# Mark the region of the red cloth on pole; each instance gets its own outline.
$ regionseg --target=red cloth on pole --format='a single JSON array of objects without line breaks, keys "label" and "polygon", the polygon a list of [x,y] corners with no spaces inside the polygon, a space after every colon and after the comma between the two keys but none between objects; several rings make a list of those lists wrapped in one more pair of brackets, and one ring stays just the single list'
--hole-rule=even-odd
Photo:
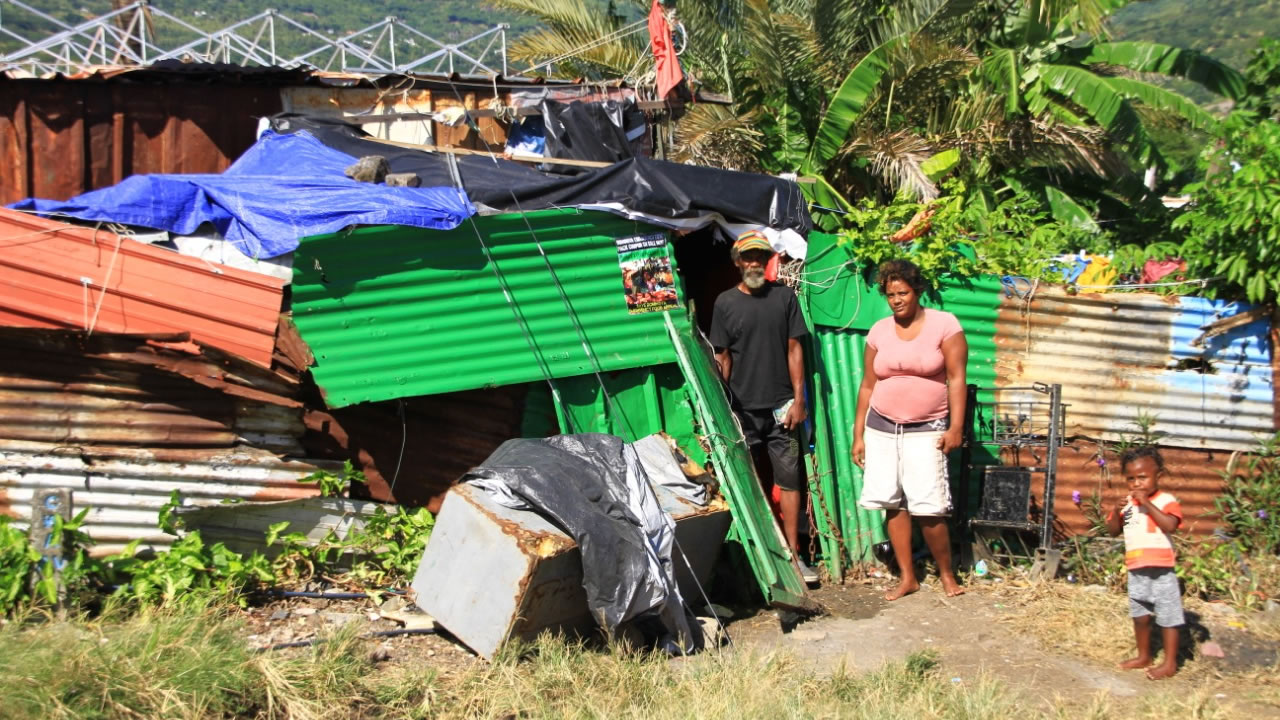
[{"label": "red cloth on pole", "polygon": [[655,60],[657,93],[659,98],[665,98],[669,92],[679,84],[683,78],[678,59],[674,49],[670,28],[667,22],[659,0],[653,0],[648,21],[648,27]]}]

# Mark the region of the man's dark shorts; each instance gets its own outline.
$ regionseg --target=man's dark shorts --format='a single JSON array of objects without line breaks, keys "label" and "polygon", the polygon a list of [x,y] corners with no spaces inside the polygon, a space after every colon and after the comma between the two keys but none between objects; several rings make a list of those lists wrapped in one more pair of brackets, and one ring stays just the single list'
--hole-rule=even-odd
[{"label": "man's dark shorts", "polygon": [[789,432],[775,420],[771,409],[741,410],[737,411],[748,446],[753,448],[766,443],[772,467],[775,485],[784,490],[795,491],[800,489],[799,468],[799,460],[800,452],[798,432]]}]

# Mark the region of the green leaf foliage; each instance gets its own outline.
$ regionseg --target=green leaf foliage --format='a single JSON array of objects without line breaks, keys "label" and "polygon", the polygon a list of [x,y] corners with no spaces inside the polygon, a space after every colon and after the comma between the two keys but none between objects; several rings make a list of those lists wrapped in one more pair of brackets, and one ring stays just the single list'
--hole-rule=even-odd
[{"label": "green leaf foliage", "polygon": [[889,55],[906,43],[904,38],[895,38],[877,47],[861,59],[845,78],[831,99],[815,134],[809,155],[805,162],[804,170],[806,174],[821,173],[836,154],[858,120],[868,101],[879,86],[889,68]]},{"label": "green leaf foliage", "polygon": [[1187,233],[1182,253],[1193,276],[1219,278],[1209,291],[1233,297],[1244,297],[1253,303],[1275,302],[1280,292],[1280,123],[1239,111],[1224,122],[1203,160],[1206,179],[1187,188],[1194,201],[1193,206],[1174,221],[1174,227]]},{"label": "green leaf foliage", "polygon": [[1239,100],[1246,94],[1247,84],[1242,74],[1211,56],[1192,50],[1151,42],[1129,42],[1100,43],[1089,45],[1080,52],[1079,63],[1087,65],[1099,64],[1123,67],[1136,72],[1153,73],[1190,80],[1219,95],[1234,100]]},{"label": "green leaf foliage", "polygon": [[[1054,187],[1051,196],[1061,204],[1062,219],[1056,218],[1048,198],[1049,189],[1038,190],[1011,177],[997,198],[989,200],[982,189],[969,189],[958,179],[944,183],[945,195],[926,205],[900,196],[887,205],[864,199],[848,213],[849,228],[841,233],[843,243],[849,245],[853,258],[870,267],[892,258],[909,258],[933,281],[945,277],[968,277],[981,273],[1010,274],[1050,281],[1062,279],[1054,268],[1056,256],[1083,248],[1095,251],[1109,249],[1115,238],[1093,226],[1090,213]],[[894,242],[892,236],[906,226],[923,211],[930,212],[927,231],[907,242]]]}]

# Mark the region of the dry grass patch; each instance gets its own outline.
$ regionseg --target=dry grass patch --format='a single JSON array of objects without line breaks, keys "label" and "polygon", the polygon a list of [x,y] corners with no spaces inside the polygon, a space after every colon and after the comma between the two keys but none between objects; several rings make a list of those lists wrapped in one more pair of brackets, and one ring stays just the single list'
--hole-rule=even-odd
[{"label": "dry grass patch", "polygon": [[[1114,668],[1119,661],[1132,656],[1135,651],[1132,620],[1128,615],[1127,597],[1121,594],[1061,583],[1016,584],[1007,582],[1005,587],[988,590],[1012,610],[1004,619],[1020,633],[1035,638],[1045,648],[1068,656],[1085,659],[1103,667]],[[1150,717],[1178,717],[1209,718],[1224,717],[1218,694],[1228,699],[1229,703],[1244,702],[1280,709],[1280,662],[1270,667],[1241,670],[1227,669],[1219,660],[1202,657],[1196,647],[1182,665],[1170,688],[1153,688],[1153,694],[1144,696],[1139,711]],[[1244,617],[1249,632],[1264,643],[1280,638],[1280,618],[1259,614]],[[1195,598],[1184,598],[1185,609],[1206,619],[1213,614],[1207,603]]]}]

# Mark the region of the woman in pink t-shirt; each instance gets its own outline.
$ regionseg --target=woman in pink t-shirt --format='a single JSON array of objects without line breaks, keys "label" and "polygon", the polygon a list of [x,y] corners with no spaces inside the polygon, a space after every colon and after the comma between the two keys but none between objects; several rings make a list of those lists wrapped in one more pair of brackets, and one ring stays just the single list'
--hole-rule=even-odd
[{"label": "woman in pink t-shirt", "polygon": [[950,313],[920,307],[919,299],[926,288],[918,268],[912,262],[897,260],[884,263],[878,270],[878,284],[893,314],[875,324],[867,335],[863,377],[858,398],[852,453],[854,463],[865,470],[859,506],[886,511],[886,528],[900,572],[900,584],[884,596],[891,601],[918,590],[911,550],[911,517],[917,517],[924,538],[936,562],[944,591],[951,596],[962,593],[951,566],[950,538],[946,520],[951,511],[946,454],[961,446],[966,394],[967,343],[957,319]]}]

